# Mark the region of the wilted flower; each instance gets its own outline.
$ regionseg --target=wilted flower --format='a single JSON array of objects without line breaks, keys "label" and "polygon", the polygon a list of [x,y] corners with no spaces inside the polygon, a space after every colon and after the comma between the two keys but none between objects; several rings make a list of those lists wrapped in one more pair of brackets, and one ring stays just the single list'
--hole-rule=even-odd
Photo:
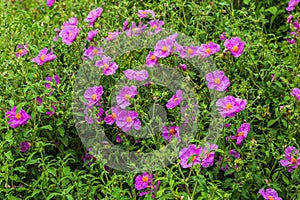
[{"label": "wilted flower", "polygon": [[146,58],[146,65],[150,67],[154,67],[153,66],[158,64],[158,56],[157,58],[151,50]]},{"label": "wilted flower", "polygon": [[224,42],[224,46],[229,50],[234,57],[238,57],[243,53],[244,49],[245,42],[241,41],[242,40],[238,37],[234,37],[230,39],[228,39]]},{"label": "wilted flower", "polygon": [[170,100],[169,98],[167,105],[166,103],[166,107],[169,109],[172,109],[179,105],[182,101],[182,92],[181,90],[177,90],[175,96],[174,94]]},{"label": "wilted flower", "polygon": [[226,77],[224,72],[222,71],[218,71],[218,70],[211,73],[212,72],[207,73],[206,78],[206,79],[208,83],[208,88],[211,89],[215,89],[217,91],[224,91],[230,86],[230,82],[228,78]]},{"label": "wilted flower", "polygon": [[139,10],[138,12],[138,16],[141,18],[146,18],[149,16],[147,15],[151,15],[153,19],[155,16],[155,14],[153,10]]},{"label": "wilted flower", "polygon": [[220,38],[222,41],[226,40],[226,32],[223,32],[220,36]]},{"label": "wilted flower", "polygon": [[192,58],[196,56],[200,56],[199,55],[203,56],[201,50],[199,46],[182,46],[180,50],[180,57],[183,58],[187,58],[185,57]]},{"label": "wilted flower", "polygon": [[181,70],[186,71],[187,67],[185,64],[180,64],[179,67]]},{"label": "wilted flower", "polygon": [[104,113],[104,109],[101,107],[100,107],[97,114],[97,121],[100,122],[104,119],[102,117]]},{"label": "wilted flower", "polygon": [[16,57],[18,58],[20,56],[25,56],[23,55],[27,54],[28,50],[28,44],[27,43],[24,45],[18,45],[16,49],[17,50]]},{"label": "wilted flower", "polygon": [[236,98],[232,96],[227,96],[224,98],[220,99],[216,102],[216,106],[221,107],[217,109],[219,110],[221,115],[224,119],[226,117],[233,118],[239,112],[240,112],[245,109],[246,105],[247,105],[247,101],[242,99]]},{"label": "wilted flower", "polygon": [[199,49],[199,51],[200,55],[204,58],[209,57],[211,55],[215,54],[215,53],[220,51],[220,46],[218,44],[211,42],[207,43],[209,44],[202,44]]},{"label": "wilted flower", "polygon": [[298,88],[293,88],[291,93],[289,94],[292,96],[296,97],[299,102],[300,100],[300,89]]},{"label": "wilted flower", "polygon": [[127,19],[126,19],[123,24],[122,31],[125,31],[129,23]]},{"label": "wilted flower", "polygon": [[231,149],[229,152],[229,155],[231,155],[238,159],[239,157],[240,159],[240,153],[238,153],[235,149]]},{"label": "wilted flower", "polygon": [[41,65],[45,63],[46,62],[52,61],[52,60],[56,59],[56,55],[54,55],[52,49],[51,50],[49,54],[48,52],[48,48],[43,48],[45,49],[42,49],[36,57],[32,59],[32,62],[34,62],[38,64],[39,65]]},{"label": "wilted flower", "polygon": [[138,94],[137,87],[135,86],[124,86],[119,93],[116,98],[116,99],[118,106],[123,109],[130,105],[131,105],[130,100],[130,98],[132,98]]},{"label": "wilted flower", "polygon": [[148,77],[148,72],[146,70],[136,71],[129,69],[122,72],[124,73],[124,74],[127,79],[129,80],[142,81],[147,79]]},{"label": "wilted flower", "polygon": [[289,15],[287,19],[287,22],[289,25],[293,17],[293,15]]},{"label": "wilted flower", "polygon": [[237,135],[235,136],[231,136],[230,138],[238,140],[236,142],[237,145],[241,145],[242,141],[246,138],[247,138],[248,134],[250,130],[250,124],[248,123],[244,123],[238,128],[237,133]]},{"label": "wilted flower", "polygon": [[180,136],[180,131],[178,126],[174,126],[166,127],[168,126],[163,126],[162,129],[162,136],[165,140],[170,141],[174,138],[172,137],[176,137],[179,143],[181,141]]},{"label": "wilted flower", "polygon": [[53,111],[51,111],[51,110],[46,112],[45,114],[49,116],[51,116],[55,114],[56,108],[55,106],[52,106]]},{"label": "wilted flower", "polygon": [[103,89],[101,85],[100,86],[96,86],[88,88],[85,92],[84,95],[84,99],[89,100],[88,105],[95,105],[101,98],[103,93]]},{"label": "wilted flower", "polygon": [[31,144],[32,143],[26,142],[21,142],[20,145],[20,150],[21,152],[25,152],[30,148]]},{"label": "wilted flower", "polygon": [[126,31],[127,36],[130,37],[135,36],[139,36],[147,26],[145,25],[141,22],[139,22],[138,27],[135,22],[132,22],[132,26],[128,29]]},{"label": "wilted flower", "polygon": [[282,200],[282,198],[278,197],[278,194],[274,189],[270,188],[266,189],[266,190],[263,188],[259,190],[259,194],[261,194],[264,199],[267,200]]},{"label": "wilted flower", "polygon": [[288,167],[288,172],[290,172],[290,173],[300,166],[300,161],[299,150],[292,146],[290,146],[285,149],[285,159],[280,160],[281,165],[285,167]]},{"label": "wilted flower", "polygon": [[85,153],[83,157],[82,158],[82,159],[84,163],[88,161],[87,165],[90,165],[97,159],[92,155],[91,154],[92,149],[90,148],[88,148]]},{"label": "wilted flower", "polygon": [[201,149],[196,147],[196,145],[192,144],[185,148],[181,149],[179,153],[180,160],[180,164],[182,167],[183,168],[189,168],[197,164],[199,164],[201,163],[200,158]]},{"label": "wilted flower", "polygon": [[92,40],[98,33],[98,29],[94,30],[88,32],[88,36],[86,40],[88,41],[92,41]]},{"label": "wilted flower", "polygon": [[25,110],[22,109],[21,108],[17,114],[16,110],[16,106],[14,106],[11,110],[11,111],[6,112],[6,116],[11,120],[7,121],[9,122],[11,128],[17,128],[18,126],[25,125],[30,118],[31,118],[30,115],[27,114]]},{"label": "wilted flower", "polygon": [[121,110],[118,114],[116,122],[116,124],[122,131],[127,132],[133,127],[135,130],[139,130],[141,125],[141,123],[139,119],[138,118],[138,113],[134,111],[131,111]]},{"label": "wilted flower", "polygon": [[94,26],[94,24],[98,17],[100,17],[103,11],[104,10],[100,7],[99,7],[94,10],[90,11],[90,12],[87,17],[86,17],[84,21],[87,22],[89,22],[89,26],[92,27]]}]

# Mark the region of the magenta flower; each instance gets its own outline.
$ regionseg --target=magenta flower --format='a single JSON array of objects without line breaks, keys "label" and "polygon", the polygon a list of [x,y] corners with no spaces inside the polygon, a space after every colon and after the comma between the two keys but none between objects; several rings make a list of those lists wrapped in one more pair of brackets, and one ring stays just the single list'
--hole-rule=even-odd
[{"label": "magenta flower", "polygon": [[291,93],[289,94],[292,96],[296,97],[299,102],[300,100],[300,89],[298,88],[293,88]]},{"label": "magenta flower", "polygon": [[103,56],[104,54],[103,49],[101,48],[99,48],[95,46],[91,46],[89,47],[87,48],[89,49],[83,49],[85,50],[84,55],[84,59],[89,58],[91,60],[93,60],[94,56]]},{"label": "magenta flower", "polygon": [[30,148],[31,144],[32,143],[26,142],[21,142],[20,145],[20,151],[24,153],[25,152]]},{"label": "magenta flower", "polygon": [[155,16],[155,14],[153,10],[139,10],[138,12],[138,16],[141,18],[146,18],[150,15],[151,15],[153,19]]},{"label": "magenta flower", "polygon": [[118,68],[118,64],[117,66],[116,62],[110,62],[111,57],[104,56],[103,55],[102,60],[96,61],[95,66],[98,67],[103,67],[103,68],[104,75],[111,75],[115,74],[115,73]]},{"label": "magenta flower", "polygon": [[83,155],[82,159],[84,163],[88,162],[87,165],[91,165],[96,159],[91,153],[92,153],[92,149],[90,148],[88,148],[85,152],[84,157]]},{"label": "magenta flower", "polygon": [[25,125],[31,117],[31,116],[27,114],[25,110],[22,109],[21,108],[17,114],[16,110],[16,106],[14,106],[11,110],[11,111],[6,112],[6,116],[11,120],[7,121],[9,122],[11,128],[17,128],[19,126]]},{"label": "magenta flower", "polygon": [[[159,33],[162,29],[163,24],[164,26],[164,21],[155,20],[151,20],[151,21],[147,23],[151,26],[150,27],[154,29],[154,34],[155,34]],[[149,34],[153,34],[152,32]]]},{"label": "magenta flower", "polygon": [[55,2],[55,0],[47,0],[46,4],[47,4],[48,7],[54,6],[53,5]]},{"label": "magenta flower", "polygon": [[189,168],[197,164],[199,164],[201,163],[200,158],[201,148],[197,148],[196,145],[192,144],[185,148],[181,149],[179,153],[180,160],[180,164],[182,168]]},{"label": "magenta flower", "polygon": [[90,12],[86,18],[84,20],[85,22],[89,22],[89,26],[92,27],[93,27],[95,22],[96,22],[97,18],[100,17],[103,11],[104,10],[100,7],[99,7],[94,10],[90,11]]},{"label": "magenta flower", "polygon": [[226,32],[223,32],[220,36],[220,40],[224,41],[225,39],[226,41]]},{"label": "magenta flower", "polygon": [[290,0],[288,4],[288,8],[287,6],[286,11],[290,12],[290,11],[294,10],[297,5],[300,1],[300,0]]},{"label": "magenta flower", "polygon": [[298,32],[300,31],[300,26],[298,22],[298,20],[296,20],[293,24],[295,30]]},{"label": "magenta flower", "polygon": [[109,41],[113,40],[118,37],[119,34],[120,36],[121,32],[116,31],[114,32],[108,32],[108,36],[106,38],[107,41]]},{"label": "magenta flower", "polygon": [[242,40],[238,37],[234,37],[230,39],[228,39],[224,42],[224,46],[229,50],[234,57],[238,57],[243,53],[244,49],[245,42],[241,41]]},{"label": "magenta flower", "polygon": [[153,67],[154,65],[158,65],[158,56],[157,58],[151,50],[146,58],[146,65],[149,67]]},{"label": "magenta flower", "polygon": [[287,42],[291,44],[294,44],[298,41],[295,39],[291,39],[287,38]]},{"label": "magenta flower", "polygon": [[20,56],[25,56],[23,55],[27,54],[28,50],[28,44],[27,43],[24,45],[18,45],[16,49],[17,50],[16,57],[18,58]]},{"label": "magenta flower", "polygon": [[247,101],[242,99],[236,98],[232,96],[227,96],[224,98],[220,99],[216,102],[216,106],[221,107],[217,109],[219,110],[221,115],[224,119],[226,117],[233,118],[239,112],[240,112],[245,109],[246,105],[247,105]]},{"label": "magenta flower", "polygon": [[180,64],[179,67],[181,70],[186,71],[187,67],[185,64]]},{"label": "magenta flower", "polygon": [[240,153],[238,153],[235,149],[231,149],[229,152],[229,155],[231,155],[238,159],[239,157],[240,159]]},{"label": "magenta flower", "polygon": [[236,131],[237,135],[235,136],[230,136],[231,139],[235,139],[237,140],[236,143],[237,145],[241,145],[242,141],[246,138],[247,138],[248,134],[250,130],[250,124],[248,123],[244,123],[237,129],[237,133]]},{"label": "magenta flower", "polygon": [[132,98],[138,94],[137,87],[135,86],[124,86],[119,93],[116,98],[116,99],[118,106],[123,109],[130,105],[131,105],[130,100],[130,98]]},{"label": "magenta flower", "polygon": [[123,140],[121,138],[121,133],[118,133],[116,136],[116,142],[119,143],[123,142]]},{"label": "magenta flower", "polygon": [[287,19],[287,22],[289,25],[293,17],[293,15],[289,15]]},{"label": "magenta flower", "polygon": [[218,44],[211,42],[207,43],[209,44],[202,44],[199,50],[200,55],[204,58],[209,57],[211,55],[215,54],[215,53],[220,51],[220,46]]},{"label": "magenta flower", "polygon": [[138,118],[138,113],[134,111],[129,111],[123,110],[119,112],[117,117],[116,124],[123,132],[128,132],[132,127],[136,130],[139,130],[141,125],[141,123],[139,119]]},{"label": "magenta flower", "polygon": [[106,117],[104,119],[105,123],[109,125],[111,125],[116,121],[119,114],[122,110],[117,106],[113,107],[110,110],[106,111]]},{"label": "magenta flower", "polygon": [[135,187],[137,190],[141,190],[146,189],[154,187],[153,186],[152,182],[153,176],[151,173],[149,174],[145,172],[143,174],[136,177],[135,180]]},{"label": "magenta flower", "polygon": [[259,194],[261,194],[264,199],[267,200],[282,200],[282,198],[278,197],[278,194],[274,189],[270,188],[267,189],[265,191],[264,188],[263,188],[259,190]]},{"label": "magenta flower", "polygon": [[53,106],[51,107],[53,111],[51,111],[51,110],[46,112],[45,114],[49,116],[51,116],[55,114],[56,108],[57,107]]},{"label": "magenta flower", "polygon": [[177,90],[175,95],[172,96],[170,100],[169,98],[167,105],[166,103],[166,107],[169,109],[172,109],[179,105],[182,101],[182,92],[181,90]]},{"label": "magenta flower", "polygon": [[168,126],[163,126],[162,129],[162,137],[165,139],[163,140],[171,141],[175,136],[177,139],[179,143],[181,140],[180,135],[180,131],[178,126],[174,126],[166,127]]},{"label": "magenta flower", "polygon": [[124,73],[124,74],[127,79],[129,80],[142,81],[147,79],[148,77],[148,72],[146,70],[136,71],[129,69],[122,72]]},{"label": "magenta flower", "polygon": [[129,23],[127,19],[126,19],[123,24],[122,31],[125,31]]},{"label": "magenta flower", "polygon": [[218,70],[211,73],[207,73],[206,78],[206,79],[208,83],[208,88],[211,89],[215,89],[217,91],[224,91],[230,86],[230,82],[228,78],[225,75],[223,71],[218,71]]},{"label": "magenta flower", "polygon": [[128,29],[126,31],[127,36],[130,37],[135,36],[139,36],[147,26],[145,25],[141,22],[140,21],[137,27],[135,22],[132,22],[132,26]]},{"label": "magenta flower", "polygon": [[103,121],[103,118],[102,117],[105,111],[104,110],[102,107],[100,107],[97,114],[97,121],[99,122]]},{"label": "magenta flower", "polygon": [[154,56],[158,57],[159,58],[163,58],[167,57],[171,54],[172,48],[172,44],[173,44],[170,40],[164,39],[166,40],[161,40],[157,42],[154,48]]},{"label": "magenta flower", "polygon": [[[46,89],[51,89],[51,85],[50,85],[53,79],[51,78],[53,77],[48,76],[50,77],[47,77],[45,78],[46,82],[44,85],[45,85]],[[60,82],[60,77],[59,79],[58,75],[54,75],[54,79],[57,86]],[[53,92],[52,91],[48,94],[51,96]]]},{"label": "magenta flower", "polygon": [[45,63],[46,62],[52,61],[52,60],[56,59],[56,55],[53,54],[53,50],[51,49],[50,53],[48,53],[48,48],[43,48],[45,49],[42,49],[36,57],[32,59],[32,62],[34,62],[38,64],[39,65],[41,65]]},{"label": "magenta flower", "polygon": [[62,39],[62,42],[66,44],[67,45],[71,45],[73,43],[77,36],[79,32],[79,29],[75,26],[70,25],[68,26],[67,26],[63,29],[61,31],[59,34],[59,35]]},{"label": "magenta flower", "polygon": [[41,106],[42,104],[42,98],[38,96],[37,98],[36,96],[36,100]]},{"label": "magenta flower", "polygon": [[300,161],[299,150],[292,146],[290,146],[285,149],[285,159],[280,160],[281,165],[285,167],[288,167],[288,172],[292,172],[300,166]]},{"label": "magenta flower", "polygon": [[70,25],[77,26],[78,22],[78,21],[76,17],[72,17],[68,20],[70,21],[68,22]]},{"label": "magenta flower", "polygon": [[200,153],[202,159],[201,160],[201,166],[205,168],[207,168],[211,166],[213,166],[214,162],[215,151],[214,153],[214,151],[218,149],[218,146],[215,144],[211,144],[207,143],[208,148],[208,150],[206,146],[202,147],[200,147],[201,149],[201,155]]},{"label": "magenta flower", "polygon": [[103,93],[103,89],[101,85],[100,86],[96,86],[88,88],[85,92],[84,95],[84,99],[88,100],[89,101],[88,104],[89,106],[94,105],[101,99]]},{"label": "magenta flower", "polygon": [[180,57],[183,58],[187,58],[185,57],[192,58],[199,55],[203,56],[201,50],[199,46],[183,46],[181,49],[180,53]]},{"label": "magenta flower", "polygon": [[97,33],[98,35],[98,29],[94,30],[88,32],[88,36],[86,40],[88,41],[92,41],[93,38],[96,37]]}]

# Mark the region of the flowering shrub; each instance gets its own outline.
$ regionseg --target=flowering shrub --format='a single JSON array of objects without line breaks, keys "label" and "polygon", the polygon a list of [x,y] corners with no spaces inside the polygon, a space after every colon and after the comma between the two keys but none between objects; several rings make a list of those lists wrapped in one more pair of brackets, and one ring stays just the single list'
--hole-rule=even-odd
[{"label": "flowering shrub", "polygon": [[[187,1],[163,1],[152,3],[148,1],[128,1],[95,3],[86,0],[77,2],[48,0],[44,1],[9,1],[0,5],[1,25],[1,82],[1,142],[0,199],[265,199],[300,199],[299,108],[300,95],[299,41],[299,1],[294,0],[265,7],[258,3],[244,0],[241,8],[237,8],[232,1],[223,0],[211,2]],[[151,38],[147,48],[124,51],[135,42],[146,44],[145,38]],[[146,155],[139,163],[133,162],[138,155]],[[186,42],[182,33],[194,40]],[[195,94],[195,102],[191,101],[191,89]],[[123,149],[131,153],[131,157],[124,156]],[[189,131],[195,132],[194,138],[190,138]],[[148,156],[155,149],[158,155]],[[107,153],[99,156],[100,149]],[[199,67],[194,60],[201,60]],[[127,84],[117,85],[122,80]],[[111,165],[112,159],[116,160],[115,165]],[[163,167],[156,168],[159,164],[164,163]],[[112,144],[119,146],[119,152]],[[99,46],[99,41],[107,45]],[[95,131],[92,127],[101,127]]]}]

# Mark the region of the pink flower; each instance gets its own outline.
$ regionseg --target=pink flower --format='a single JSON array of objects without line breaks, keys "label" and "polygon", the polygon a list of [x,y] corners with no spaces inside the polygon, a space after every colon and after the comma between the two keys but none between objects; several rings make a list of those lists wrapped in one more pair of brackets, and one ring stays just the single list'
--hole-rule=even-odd
[{"label": "pink flower", "polygon": [[84,59],[89,58],[91,60],[93,60],[94,56],[103,56],[104,54],[103,49],[101,48],[99,48],[95,46],[91,46],[89,47],[87,48],[89,49],[83,49],[85,50],[84,55]]},{"label": "pink flower", "polygon": [[122,31],[125,31],[129,23],[127,19],[126,19],[123,24]]},{"label": "pink flower", "polygon": [[157,58],[151,50],[146,58],[146,65],[149,67],[153,67],[154,65],[158,65],[158,56]]},{"label": "pink flower", "polygon": [[189,168],[193,166],[201,163],[200,157],[201,149],[202,148],[197,148],[196,145],[192,144],[185,148],[181,149],[179,153],[180,160],[180,164],[182,168]]},{"label": "pink flower", "polygon": [[282,198],[278,197],[278,194],[274,189],[270,188],[266,189],[266,190],[265,192],[264,188],[263,188],[259,190],[259,194],[261,194],[264,199],[267,200],[282,200]]},{"label": "pink flower", "polygon": [[103,55],[102,60],[96,61],[95,66],[98,67],[103,67],[103,68],[104,75],[111,75],[115,74],[115,73],[118,68],[118,64],[117,66],[116,62],[110,62],[111,57],[104,56]]},{"label": "pink flower", "polygon": [[103,93],[103,89],[101,85],[100,86],[96,86],[88,88],[85,92],[84,95],[84,99],[88,100],[89,101],[88,104],[89,106],[94,105],[101,99]]},{"label": "pink flower", "polygon": [[24,45],[18,45],[16,49],[17,50],[16,57],[18,58],[20,56],[25,56],[23,55],[27,54],[28,50],[28,44],[27,43]]},{"label": "pink flower", "polygon": [[[154,34],[155,34],[159,33],[162,29],[163,24],[164,26],[164,21],[155,20],[151,20],[151,21],[147,23],[151,26],[150,27],[154,29]],[[151,31],[150,34],[153,34]]]},{"label": "pink flower", "polygon": [[135,22],[132,22],[132,26],[128,29],[126,31],[127,36],[130,37],[135,36],[139,36],[147,26],[145,25],[141,22],[140,21],[137,27]]},{"label": "pink flower", "polygon": [[291,39],[287,38],[287,42],[291,44],[294,44],[298,41],[295,39]]},{"label": "pink flower", "polygon": [[147,79],[148,77],[148,72],[146,70],[136,71],[129,69],[122,72],[124,73],[124,74],[127,79],[129,80],[142,81]]},{"label": "pink flower", "polygon": [[153,10],[139,10],[138,12],[138,16],[141,18],[146,18],[149,16],[147,15],[151,15],[153,19],[155,16],[155,14]]},{"label": "pink flower", "polygon": [[182,101],[182,92],[181,90],[177,90],[175,96],[174,94],[170,100],[169,98],[167,105],[166,103],[166,107],[169,109],[172,109],[179,105]]},{"label": "pink flower", "polygon": [[118,37],[119,34],[120,36],[121,32],[116,31],[114,32],[108,32],[108,36],[106,38],[107,41],[109,41],[113,40]]},{"label": "pink flower", "polygon": [[200,55],[204,58],[208,57],[213,54],[215,54],[215,53],[220,51],[220,46],[218,44],[211,42],[207,43],[209,44],[202,44],[199,50]]},{"label": "pink flower", "polygon": [[109,125],[111,125],[116,121],[119,114],[122,110],[118,107],[120,106],[114,106],[116,107],[112,107],[110,110],[106,111],[106,117],[104,119],[105,123]]},{"label": "pink flower", "polygon": [[230,86],[230,82],[228,78],[225,75],[223,71],[218,71],[218,70],[211,73],[210,72],[206,75],[206,79],[208,83],[208,88],[211,89],[215,89],[217,91],[224,91]]},{"label": "pink flower", "polygon": [[183,46],[181,49],[180,53],[180,57],[183,58],[187,58],[185,57],[192,58],[199,55],[203,56],[201,52],[201,50],[199,46]]},{"label": "pink flower", "polygon": [[88,36],[86,40],[88,41],[92,41],[92,40],[98,33],[98,29],[94,30],[88,32]]},{"label": "pink flower", "polygon": [[79,30],[76,26],[70,25],[68,26],[67,26],[63,29],[61,31],[59,34],[59,35],[62,39],[62,42],[66,44],[67,45],[71,45],[73,43],[77,36],[79,32]]},{"label": "pink flower", "polygon": [[186,71],[187,67],[185,64],[180,64],[179,67],[181,70]]},{"label": "pink flower", "polygon": [[230,39],[228,39],[224,42],[224,46],[229,50],[234,57],[238,57],[243,53],[244,49],[245,42],[241,41],[242,40],[238,37],[234,37]]},{"label": "pink flower", "polygon": [[280,160],[281,165],[285,167],[288,167],[288,172],[292,172],[300,166],[300,161],[299,150],[292,146],[290,146],[285,149],[285,159]]},{"label": "pink flower", "polygon": [[39,53],[38,56],[32,59],[32,62],[34,62],[38,64],[39,65],[41,65],[45,63],[46,62],[52,61],[52,60],[56,59],[56,55],[53,54],[53,52],[52,48],[49,54],[46,52],[48,52],[48,48],[46,48],[42,49]]},{"label": "pink flower", "polygon": [[222,41],[226,40],[226,32],[223,32],[220,36],[220,38]]},{"label": "pink flower", "polygon": [[31,144],[32,143],[26,142],[21,142],[20,145],[20,151],[24,153],[25,152],[30,148]]},{"label": "pink flower", "polygon": [[296,20],[293,24],[295,30],[298,32],[300,31],[300,26],[298,22],[298,20]]},{"label": "pink flower", "polygon": [[293,15],[289,15],[287,19],[287,22],[289,25],[293,17]]},{"label": "pink flower", "polygon": [[47,2],[46,2],[48,7],[51,7],[55,2],[55,0],[47,0]]},{"label": "pink flower", "polygon": [[116,124],[122,131],[127,132],[133,127],[135,130],[139,130],[141,125],[141,123],[139,119],[138,118],[138,113],[134,111],[129,111],[123,110],[119,112],[117,117]]},{"label": "pink flower", "polygon": [[90,12],[87,17],[86,17],[84,21],[87,22],[89,22],[89,26],[92,27],[93,27],[95,22],[96,22],[97,18],[100,17],[103,11],[104,10],[100,7],[99,7],[94,10],[90,11]]},{"label": "pink flower", "polygon": [[172,48],[173,43],[169,40],[165,39],[166,40],[161,40],[157,42],[154,48],[154,56],[158,57],[159,58],[163,58],[167,57],[171,54]]},{"label": "pink flower", "polygon": [[149,174],[145,172],[143,174],[136,177],[135,180],[135,188],[138,190],[148,189],[152,187],[153,187],[152,181],[153,177],[153,175],[151,173]]},{"label": "pink flower", "polygon": [[181,141],[179,128],[178,126],[174,126],[166,127],[168,126],[163,126],[162,129],[162,137],[165,139],[163,140],[171,141],[175,136],[177,139],[179,143]]},{"label": "pink flower", "polygon": [[27,114],[25,110],[22,109],[21,108],[17,114],[16,110],[16,106],[14,106],[11,110],[11,111],[6,112],[6,116],[11,120],[7,121],[9,122],[11,128],[17,128],[19,126],[25,125],[27,122],[31,117],[31,116]]},{"label": "pink flower", "polygon": [[300,0],[290,0],[288,4],[288,8],[287,6],[286,11],[290,11],[294,10],[297,5],[300,1]]},{"label": "pink flower", "polygon": [[53,106],[51,107],[53,111],[51,111],[51,110],[46,112],[45,114],[49,116],[51,116],[55,114],[56,108],[57,107]]},{"label": "pink flower", "polygon": [[242,99],[236,98],[232,96],[227,96],[224,98],[220,99],[216,102],[216,106],[220,107],[218,109],[220,113],[223,118],[227,117],[232,118],[239,112],[240,112],[245,109],[246,105],[247,105],[247,101]]},{"label": "pink flower", "polygon": [[136,86],[124,86],[119,93],[116,98],[116,99],[118,106],[123,109],[130,105],[131,105],[130,100],[132,98],[138,94],[138,92]]},{"label": "pink flower", "polygon": [[246,138],[247,138],[248,134],[250,130],[250,124],[248,123],[244,123],[238,128],[237,133],[237,135],[236,136],[232,136],[229,138],[238,140],[236,142],[237,145],[241,145],[242,141]]},{"label": "pink flower", "polygon": [[201,166],[205,168],[207,168],[211,166],[213,166],[214,162],[214,158],[215,154],[214,150],[217,150],[218,148],[219,147],[215,144],[211,144],[207,143],[208,148],[208,150],[206,146],[202,147],[200,147],[201,149]]},{"label": "pink flower", "polygon": [[299,102],[300,100],[300,89],[298,88],[293,88],[291,93],[289,94],[292,96],[296,97]]}]

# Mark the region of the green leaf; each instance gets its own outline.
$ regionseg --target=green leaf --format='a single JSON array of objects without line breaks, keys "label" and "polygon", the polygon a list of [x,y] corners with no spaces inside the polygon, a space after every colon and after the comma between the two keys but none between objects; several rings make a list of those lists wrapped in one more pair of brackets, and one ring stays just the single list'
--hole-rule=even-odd
[{"label": "green leaf", "polygon": [[8,160],[13,160],[12,152],[10,151],[9,151],[5,153],[4,154]]},{"label": "green leaf", "polygon": [[52,126],[50,125],[46,125],[39,128],[42,130],[45,129],[52,131]]},{"label": "green leaf", "polygon": [[13,170],[16,171],[18,171],[22,173],[26,173],[27,171],[27,169],[23,166],[19,166],[21,167],[17,167]]},{"label": "green leaf", "polygon": [[267,123],[267,127],[269,127],[276,123],[278,119],[274,119],[272,120],[271,120]]},{"label": "green leaf", "polygon": [[51,174],[55,177],[57,176],[57,169],[53,167],[49,167],[47,170],[47,172]]},{"label": "green leaf", "polygon": [[284,182],[288,185],[290,184],[289,179],[283,174],[282,173],[282,178]]},{"label": "green leaf", "polygon": [[273,14],[274,16],[277,12],[277,8],[273,6],[274,7],[271,7],[264,11],[267,11]]}]

